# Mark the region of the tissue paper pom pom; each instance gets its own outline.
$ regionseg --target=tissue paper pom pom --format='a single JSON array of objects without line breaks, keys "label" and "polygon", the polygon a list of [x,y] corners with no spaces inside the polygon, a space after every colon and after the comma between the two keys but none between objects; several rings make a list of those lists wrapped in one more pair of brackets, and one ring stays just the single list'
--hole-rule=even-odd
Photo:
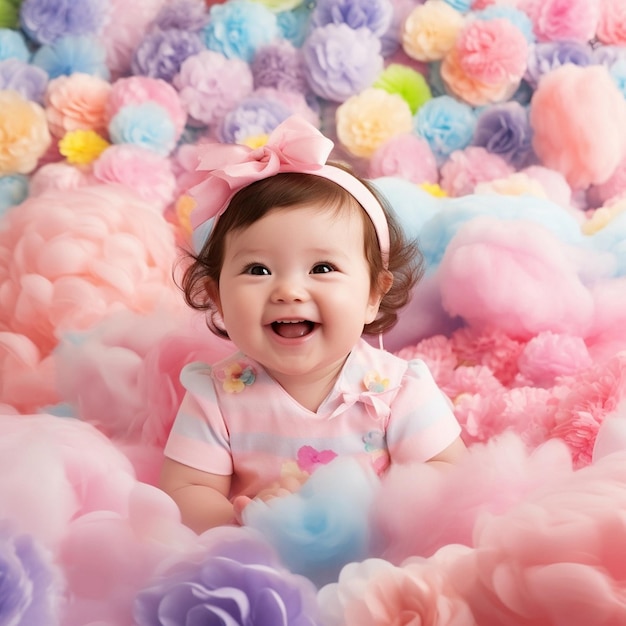
[{"label": "tissue paper pom pom", "polygon": [[111,144],[93,131],[76,130],[67,133],[59,142],[59,150],[62,155],[65,156],[69,164],[84,165],[90,164],[94,160]]},{"label": "tissue paper pom pom", "polygon": [[427,141],[413,134],[403,133],[390,138],[378,147],[370,159],[368,175],[371,179],[386,176],[393,176],[402,178],[417,184],[426,183],[434,184],[438,182],[438,172],[436,160]]},{"label": "tissue paper pom pom", "polygon": [[618,0],[600,0],[599,8],[600,12],[596,32],[596,36],[600,42],[606,45],[626,46],[626,6]]},{"label": "tissue paper pom pom", "polygon": [[450,196],[457,197],[473,193],[475,188],[478,183],[505,178],[514,172],[514,168],[498,155],[490,153],[484,148],[475,146],[470,146],[462,150],[458,150],[453,153],[440,169],[440,185]]},{"label": "tissue paper pom pom", "polygon": [[465,21],[462,15],[447,3],[436,0],[428,0],[423,4],[415,7],[405,20],[402,38],[403,49],[408,56],[419,61],[429,62],[441,60],[454,46]]},{"label": "tissue paper pom pom", "polygon": [[626,156],[620,163],[609,178],[604,182],[600,184],[591,186],[588,191],[588,196],[592,207],[600,207],[615,199],[619,198],[626,195]]},{"label": "tissue paper pom pom", "polygon": [[304,0],[253,0],[256,2],[265,6],[271,11],[275,13],[286,12],[292,10],[296,8],[302,4]]},{"label": "tissue paper pom pom", "polygon": [[200,52],[205,48],[200,35],[196,33],[177,29],[169,29],[163,31],[159,30],[148,34],[140,43],[135,50],[131,64],[133,74],[160,79],[170,83],[179,71],[182,64],[187,58]]},{"label": "tissue paper pom pom", "polygon": [[209,11],[210,20],[203,32],[204,40],[208,49],[221,53],[227,58],[239,58],[248,63],[251,62],[257,50],[263,46],[268,44],[278,36],[278,30],[276,16],[265,7],[258,3],[248,0],[233,0],[223,4],[212,5]]},{"label": "tissue paper pom pom", "polygon": [[317,0],[311,16],[311,24],[313,28],[325,26],[329,24],[345,24],[351,29],[356,30],[362,28],[368,28],[376,37],[381,37],[387,30],[391,23],[393,7],[389,0]]},{"label": "tissue paper pom pom", "polygon": [[525,345],[519,357],[518,364],[520,372],[532,385],[543,387],[549,387],[554,385],[559,377],[573,375],[592,366],[593,362],[585,343],[582,338],[569,335],[561,335],[546,331],[540,333]]},{"label": "tissue paper pom pom", "polygon": [[439,268],[443,306],[450,315],[457,315],[478,328],[497,328],[512,337],[527,339],[543,331],[583,336],[590,323],[593,312],[593,299],[587,288],[583,285],[563,243],[547,230],[532,222],[504,220],[481,216],[461,226],[447,248]]},{"label": "tissue paper pom pom", "polygon": [[66,35],[87,35],[91,36],[97,34],[102,24],[106,22],[108,15],[108,3],[104,0],[24,0],[20,7],[20,17],[21,25],[29,37],[40,44],[49,44]]},{"label": "tissue paper pom pom", "polygon": [[90,175],[80,169],[65,162],[59,162],[57,163],[49,163],[40,167],[31,175],[30,182],[30,196],[34,197],[40,195],[47,190],[52,189],[63,190],[67,191],[88,185],[91,181]]},{"label": "tissue paper pom pom", "polygon": [[363,91],[359,94],[350,98],[338,107],[336,113],[336,128],[339,141],[349,152],[356,156],[369,158],[385,141],[394,136],[412,131],[412,116],[409,106],[403,98],[396,94],[391,94],[379,89],[370,88]]},{"label": "tissue paper pom pom", "polygon": [[472,143],[477,146],[481,146],[491,153],[499,155],[515,168],[519,168],[528,163],[532,156],[532,130],[530,126],[527,109],[518,103],[512,101],[489,107],[479,114]]},{"label": "tissue paper pom pom", "polygon": [[208,545],[204,550],[198,551],[184,562],[171,562],[168,569],[157,573],[146,587],[136,597],[134,608],[134,622],[139,626],[184,626],[193,622],[198,615],[215,618],[225,624],[280,624],[284,626],[316,626],[320,624],[317,615],[316,591],[311,582],[290,572],[282,566],[276,556],[260,536],[245,529],[223,527],[210,530],[202,535],[202,542]]},{"label": "tissue paper pom pom", "polygon": [[142,76],[132,76],[119,79],[112,84],[107,104],[107,115],[110,120],[120,109],[128,105],[136,105],[151,102],[159,105],[165,109],[176,130],[176,139],[180,137],[184,129],[186,121],[186,114],[181,104],[177,90],[172,85],[161,79]]},{"label": "tissue paper pom pom", "polygon": [[524,78],[532,87],[536,88],[540,78],[558,67],[569,63],[583,67],[591,65],[593,61],[593,53],[591,48],[588,44],[574,41],[557,41],[540,43],[530,46],[527,69]]},{"label": "tissue paper pom pom", "polygon": [[552,71],[541,80],[533,96],[530,111],[530,121],[534,132],[533,147],[544,165],[562,173],[573,188],[583,189],[591,185],[605,182],[626,155],[626,101],[612,80],[606,68],[602,66],[579,67],[572,65],[566,65]]},{"label": "tissue paper pom pom", "polygon": [[0,94],[0,174],[9,174],[16,173],[27,174],[35,169],[39,160],[51,144],[51,139],[44,111],[41,106],[29,100],[24,99],[18,92],[10,90],[2,90]]},{"label": "tissue paper pom pom", "polygon": [[11,207],[21,203],[29,195],[29,180],[25,175],[19,174],[0,175],[0,219],[5,211]]},{"label": "tissue paper pom pom", "polygon": [[535,35],[539,41],[571,40],[585,42],[592,40],[595,34],[599,18],[599,0],[519,0],[517,8],[525,12],[532,21]]},{"label": "tissue paper pom pom", "polygon": [[318,128],[320,127],[320,119],[319,112],[312,109],[302,93],[291,91],[283,91],[273,88],[267,87],[263,87],[254,90],[251,95],[253,98],[269,100],[287,109],[291,115],[297,115],[305,119],[310,123]]},{"label": "tissue paper pom pom", "polygon": [[1,307],[7,314],[6,329],[29,337],[45,356],[57,344],[60,333],[89,328],[113,311],[124,309],[146,313],[158,306],[166,306],[179,297],[171,279],[171,265],[175,255],[174,234],[159,212],[151,205],[139,200],[136,194],[117,186],[108,185],[77,189],[70,193],[55,190],[26,200],[17,211],[11,211],[3,219],[3,229],[0,234],[0,256],[7,261],[5,272],[0,276]]},{"label": "tissue paper pom pom", "polygon": [[312,91],[320,97],[336,102],[342,102],[370,86],[383,68],[383,60],[381,53],[380,40],[366,28],[352,29],[345,24],[330,24],[314,29],[303,44],[302,49],[306,77]]},{"label": "tissue paper pom pom", "polygon": [[95,180],[104,183],[120,183],[135,191],[141,198],[153,206],[153,210],[161,212],[173,201],[176,189],[176,180],[172,170],[172,164],[165,156],[135,144],[120,144],[112,146],[105,150],[93,164],[93,176]]},{"label": "tissue paper pom pom", "polygon": [[534,43],[535,39],[532,22],[524,12],[514,6],[502,5],[492,5],[481,10],[475,10],[471,16],[475,19],[487,20],[496,19],[507,19],[521,31],[529,44]]},{"label": "tissue paper pom pom", "polygon": [[472,109],[466,104],[458,101],[450,96],[445,95],[435,97],[424,104],[419,110],[414,120],[415,132],[427,141],[438,162],[442,163],[454,152],[462,149],[469,145],[473,136],[476,122],[476,116]]},{"label": "tissue paper pom pom", "polygon": [[0,27],[0,62],[9,59],[14,59],[27,63],[30,57],[30,52],[26,44],[24,37],[20,31]]},{"label": "tissue paper pom pom", "polygon": [[105,136],[107,127],[106,110],[107,102],[112,86],[104,79],[84,74],[73,74],[69,76],[61,76],[50,81],[45,98],[45,108],[50,130],[54,137],[61,138],[66,132],[80,129],[93,131]]},{"label": "tissue paper pom pom", "polygon": [[181,66],[179,74],[174,78],[174,85],[178,90],[181,103],[193,120],[206,125],[212,125],[219,121],[240,101],[253,91],[253,78],[249,65],[239,58],[228,59],[221,54],[210,50],[206,50],[185,60]]},{"label": "tissue paper pom pom", "polygon": [[208,18],[204,4],[194,0],[175,0],[162,6],[154,20],[153,27],[164,30],[173,28],[195,32],[202,30],[206,25]]},{"label": "tissue paper pom pom", "polygon": [[26,534],[12,532],[8,523],[4,522],[0,526],[0,570],[2,581],[0,588],[2,599],[1,617],[4,623],[18,626],[30,624],[43,624],[54,626],[59,624],[59,612],[62,595],[61,578],[60,573],[53,568],[49,553],[30,536]]},{"label": "tissue paper pom pom", "polygon": [[317,595],[326,626],[386,626],[390,624],[427,624],[435,626],[470,626],[475,623],[466,602],[451,582],[446,571],[447,562],[453,563],[456,557],[462,557],[469,549],[459,546],[452,546],[428,559],[411,558],[398,567],[382,559],[367,559],[359,563],[348,564],[341,572],[338,582],[324,586]]},{"label": "tissue paper pom pom", "polygon": [[304,62],[300,50],[287,40],[280,40],[262,47],[258,50],[250,66],[254,80],[255,88],[266,87],[278,89],[282,91],[293,91],[305,94],[309,91],[304,69]]},{"label": "tissue paper pom pom", "polygon": [[406,360],[421,359],[426,363],[434,378],[439,386],[449,379],[452,373],[459,364],[457,357],[448,338],[443,335],[434,335],[421,340],[416,346],[408,346],[397,351],[396,355]]},{"label": "tissue paper pom pom", "polygon": [[426,102],[431,99],[432,95],[429,87],[424,76],[420,73],[407,66],[393,63],[386,67],[373,84],[374,88],[383,89],[390,93],[396,93],[402,96],[408,103],[413,115]]},{"label": "tissue paper pom pom", "polygon": [[48,81],[48,77],[45,71],[33,65],[14,59],[8,59],[0,62],[0,91],[5,90],[12,90],[16,91],[26,99],[42,104]]}]

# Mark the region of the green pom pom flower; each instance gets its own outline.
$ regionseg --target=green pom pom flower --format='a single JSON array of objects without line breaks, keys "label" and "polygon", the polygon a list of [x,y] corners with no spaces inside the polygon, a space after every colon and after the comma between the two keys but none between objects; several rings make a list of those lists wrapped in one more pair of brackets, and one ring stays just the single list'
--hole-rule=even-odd
[{"label": "green pom pom flower", "polygon": [[0,28],[18,29],[19,25],[19,9],[22,0],[0,0]]},{"label": "green pom pom flower", "polygon": [[380,75],[373,87],[385,90],[389,93],[400,95],[408,104],[413,116],[423,104],[432,98],[432,92],[425,78],[422,74],[411,68],[400,64],[390,64]]}]

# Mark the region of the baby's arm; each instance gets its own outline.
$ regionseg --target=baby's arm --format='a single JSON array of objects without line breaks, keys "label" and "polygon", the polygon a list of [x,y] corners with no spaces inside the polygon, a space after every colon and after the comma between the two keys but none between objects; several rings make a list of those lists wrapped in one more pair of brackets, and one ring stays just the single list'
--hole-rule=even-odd
[{"label": "baby's arm", "polygon": [[221,475],[208,473],[188,466],[166,457],[162,468],[159,487],[168,494],[176,503],[180,509],[183,523],[196,532],[200,533],[210,528],[233,523],[235,519],[235,514],[233,506],[228,498],[231,480],[231,475]]},{"label": "baby's arm", "polygon": [[431,465],[440,467],[444,469],[458,463],[467,453],[467,448],[460,436],[442,451],[427,461]]}]

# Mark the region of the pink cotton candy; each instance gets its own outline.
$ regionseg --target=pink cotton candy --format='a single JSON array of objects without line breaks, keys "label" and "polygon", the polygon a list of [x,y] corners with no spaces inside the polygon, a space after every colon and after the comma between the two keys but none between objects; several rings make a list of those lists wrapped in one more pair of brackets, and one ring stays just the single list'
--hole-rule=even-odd
[{"label": "pink cotton candy", "polygon": [[602,206],[612,200],[622,197],[626,197],[626,156],[619,164],[610,177],[604,182],[600,184],[591,186],[588,191],[588,197],[590,206],[597,208]]},{"label": "pink cotton candy", "polygon": [[599,19],[599,0],[519,0],[516,7],[526,13],[533,23],[533,29],[538,41],[553,41],[572,40],[584,43],[593,39]]},{"label": "pink cotton candy", "polygon": [[626,156],[626,101],[605,67],[600,65],[581,67],[571,64],[567,64],[549,72],[543,77],[534,93],[530,108],[530,122],[534,132],[533,147],[545,166],[561,172],[574,189],[584,189],[593,184],[600,184],[606,182]]},{"label": "pink cotton candy", "polygon": [[534,165],[526,167],[521,171],[527,175],[540,183],[548,198],[555,203],[565,208],[570,208],[572,200],[572,191],[564,176],[561,173],[549,168],[539,165]]},{"label": "pink cotton candy", "polygon": [[591,321],[593,313],[593,300],[589,291],[581,281],[564,244],[548,231],[533,223],[519,220],[502,221],[481,216],[463,225],[449,244],[439,268],[443,306],[450,315],[459,315],[478,329],[497,328],[512,337],[527,339],[542,331],[573,334],[583,336]]},{"label": "pink cotton candy", "polygon": [[507,163],[503,158],[496,154],[488,152],[484,147],[470,146],[462,150],[454,151],[441,168],[441,177],[440,186],[451,196],[456,197],[473,193],[477,184],[507,177],[514,172],[514,168]]},{"label": "pink cotton candy", "polygon": [[414,134],[403,133],[389,139],[376,149],[370,160],[368,176],[374,178],[389,176],[393,176],[405,179],[417,184],[425,183],[434,184],[438,182],[439,175],[436,160],[428,142]]}]

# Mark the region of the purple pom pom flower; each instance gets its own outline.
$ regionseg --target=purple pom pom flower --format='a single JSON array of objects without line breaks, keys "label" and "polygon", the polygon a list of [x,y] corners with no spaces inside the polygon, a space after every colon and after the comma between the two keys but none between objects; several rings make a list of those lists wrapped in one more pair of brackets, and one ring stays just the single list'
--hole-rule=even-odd
[{"label": "purple pom pom flower", "polygon": [[491,153],[499,155],[510,164],[519,169],[529,164],[533,157],[532,142],[532,129],[530,125],[527,109],[517,102],[512,101],[495,105],[485,109],[478,117],[474,134],[473,144],[484,148]]},{"label": "purple pom pom flower", "polygon": [[389,0],[318,0],[311,16],[311,26],[320,27],[330,24],[345,24],[352,29],[366,28],[379,37],[386,33],[391,24],[393,15],[393,6]]},{"label": "purple pom pom flower", "polygon": [[0,526],[0,624],[8,624],[18,626],[44,625],[53,626],[59,624],[58,609],[60,591],[57,575],[51,567],[46,554],[29,535],[13,535],[5,528]]},{"label": "purple pom pom flower", "polygon": [[0,62],[0,90],[13,90],[18,92],[26,99],[42,104],[48,81],[48,75],[43,69],[16,59],[8,59]]},{"label": "purple pom pom flower", "polygon": [[105,0],[24,0],[20,7],[20,22],[23,29],[30,38],[40,44],[49,44],[66,35],[93,35],[98,33],[108,17],[109,11],[109,3]]},{"label": "purple pom pom flower", "polygon": [[383,69],[380,40],[367,28],[352,29],[345,24],[328,24],[328,25],[314,29],[303,45],[302,49],[307,79],[313,92],[320,97],[336,102],[342,102],[370,86]]},{"label": "purple pom pom flower", "polygon": [[185,60],[205,49],[204,44],[199,34],[178,29],[170,29],[166,30],[158,30],[146,36],[136,49],[131,64],[133,74],[163,79],[167,82],[171,82]]},{"label": "purple pom pom flower", "polygon": [[203,31],[206,47],[222,54],[228,58],[240,58],[247,62],[251,61],[259,48],[271,42],[279,34],[276,16],[265,7],[255,2],[247,0],[233,0],[225,4],[218,4],[211,7],[209,15],[210,20],[207,26]]},{"label": "purple pom pom flower", "polygon": [[194,0],[176,0],[165,5],[159,12],[154,21],[154,26],[162,30],[165,30],[173,28],[195,32],[201,31],[206,25],[208,21],[208,16],[205,9],[204,3]]},{"label": "purple pom pom flower", "polygon": [[301,51],[284,39],[260,48],[250,66],[254,79],[254,88],[269,87],[286,91],[293,91],[305,94],[309,89],[304,70],[304,64]]},{"label": "purple pom pom flower", "polygon": [[246,626],[314,626],[318,623],[315,587],[307,579],[293,574],[281,566],[277,558],[261,537],[244,529],[223,527],[203,533],[202,540],[211,542],[206,551],[191,562],[191,558],[165,572],[149,587],[140,592],[136,598],[133,617],[138,626],[186,626],[192,624],[228,624]]},{"label": "purple pom pom flower", "polygon": [[529,48],[527,69],[524,78],[535,89],[541,77],[555,69],[568,63],[584,67],[592,64],[593,54],[592,50],[588,45],[574,41],[552,41],[554,42],[537,43]]}]

